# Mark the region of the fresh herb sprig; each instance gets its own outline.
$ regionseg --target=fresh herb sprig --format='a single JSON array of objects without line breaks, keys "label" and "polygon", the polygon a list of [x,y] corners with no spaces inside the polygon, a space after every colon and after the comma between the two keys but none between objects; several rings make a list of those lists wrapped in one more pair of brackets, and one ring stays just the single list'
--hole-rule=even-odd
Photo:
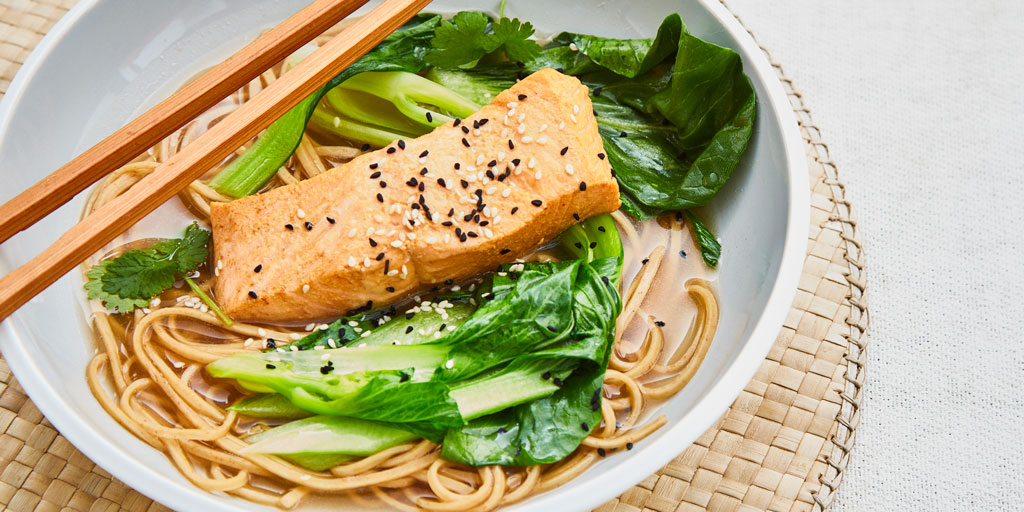
[{"label": "fresh herb sprig", "polygon": [[438,25],[431,43],[434,48],[424,57],[429,64],[443,68],[472,68],[484,57],[502,49],[509,60],[519,62],[527,62],[539,56],[542,49],[537,42],[529,39],[535,32],[531,23],[503,17],[492,23],[488,16],[481,12],[462,11],[456,14],[453,18]]},{"label": "fresh herb sprig", "polygon": [[[210,231],[200,228],[196,222],[187,227],[182,238],[164,240],[147,249],[140,249],[128,251],[116,257],[96,264],[86,273],[88,280],[85,285],[90,299],[101,299],[107,308],[122,313],[128,313],[139,307],[146,307],[151,300],[173,285],[177,276],[184,276],[198,268],[209,256],[208,246],[211,236]],[[215,311],[220,311],[212,301],[205,299]]]}]

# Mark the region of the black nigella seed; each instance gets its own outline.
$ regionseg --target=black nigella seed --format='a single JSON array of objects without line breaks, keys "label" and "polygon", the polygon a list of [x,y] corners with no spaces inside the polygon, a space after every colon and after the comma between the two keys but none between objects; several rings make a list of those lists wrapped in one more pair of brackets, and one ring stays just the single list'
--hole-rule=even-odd
[{"label": "black nigella seed", "polygon": [[427,121],[428,122],[432,122],[432,116],[430,112],[426,112],[425,116]]},{"label": "black nigella seed", "polygon": [[462,241],[463,243],[467,241],[467,236],[468,235],[464,234],[459,237],[461,243]]},{"label": "black nigella seed", "polygon": [[257,293],[254,291],[249,291],[248,293],[249,297],[253,299],[257,299],[258,297]]},{"label": "black nigella seed", "polygon": [[597,453],[600,455],[598,456],[604,457],[606,456],[606,452],[604,448],[598,448]]},{"label": "black nigella seed", "polygon": [[598,155],[597,155],[599,159],[604,160],[606,155],[604,154],[606,153],[600,152],[602,153],[598,153]]},{"label": "black nigella seed", "polygon": [[418,186],[418,190],[422,192],[423,191],[425,190],[425,183],[421,182],[420,182]]},{"label": "black nigella seed", "polygon": [[417,186],[418,182],[418,180],[414,177],[412,177],[405,183],[409,186],[413,187]]},{"label": "black nigella seed", "polygon": [[373,163],[369,164],[369,169],[373,170],[378,168],[378,163]]},{"label": "black nigella seed", "polygon": [[563,383],[561,379],[557,378],[554,378],[552,381],[556,386],[561,387]]},{"label": "black nigella seed", "polygon": [[647,258],[645,258],[641,260],[642,265],[646,265],[649,261],[649,259]]},{"label": "black nigella seed", "polygon": [[627,137],[627,133],[625,131],[621,131],[619,135],[620,138],[624,138]]},{"label": "black nigella seed", "polygon": [[485,174],[488,178],[493,180],[495,177],[495,176],[492,170],[487,170]]},{"label": "black nigella seed", "polygon": [[608,277],[606,276],[602,276],[602,282],[607,285],[611,282],[610,281]]},{"label": "black nigella seed", "polygon": [[445,285],[450,285],[454,284],[454,281],[451,279],[446,279],[444,282]]},{"label": "black nigella seed", "polygon": [[476,238],[478,237],[477,233],[470,231],[466,233],[466,235],[472,238]]},{"label": "black nigella seed", "polygon": [[285,224],[284,228],[285,227],[288,230],[294,230],[294,226],[291,224]]},{"label": "black nigella seed", "polygon": [[502,249],[498,252],[503,255],[508,253],[512,251],[509,250],[511,249],[505,248]]},{"label": "black nigella seed", "polygon": [[634,446],[635,445],[631,442],[627,442],[626,445],[626,449],[628,450],[632,450]]},{"label": "black nigella seed", "polygon": [[421,208],[421,205],[416,203],[415,203],[413,204],[412,204],[411,208],[417,210]]},{"label": "black nigella seed", "polygon": [[[410,378],[410,376],[408,374],[404,373],[401,374],[400,382],[405,382],[409,380]],[[429,117],[429,112],[428,115]]]},{"label": "black nigella seed", "polygon": [[486,299],[484,300],[489,300],[494,298],[495,296],[494,294],[489,292],[482,295],[482,298]]},{"label": "black nigella seed", "polygon": [[579,190],[581,191],[585,191],[587,188],[587,186],[585,182],[581,181],[579,185]]},{"label": "black nigella seed", "polygon": [[266,366],[266,369],[268,369],[272,370],[276,368],[276,366],[272,364],[268,363],[264,366]]},{"label": "black nigella seed", "polygon": [[331,223],[332,225],[336,223],[335,219],[334,219],[330,217],[326,217],[326,219],[330,225]]},{"label": "black nigella seed", "polygon": [[598,87],[593,90],[594,97],[595,96],[599,96],[601,93],[603,89],[602,87]]},{"label": "black nigella seed", "polygon": [[531,204],[536,207],[540,207],[542,205],[542,201],[538,199],[536,199],[531,201]]},{"label": "black nigella seed", "polygon": [[419,154],[419,158],[423,158],[427,156],[429,154],[429,150],[425,150]]},{"label": "black nigella seed", "polygon": [[462,143],[465,147],[469,147],[471,146],[469,142],[466,138],[462,138]]},{"label": "black nigella seed", "polygon": [[454,164],[454,168],[455,170],[459,170],[461,166],[461,164],[457,162],[455,163]]},{"label": "black nigella seed", "polygon": [[518,158],[514,159],[510,162],[514,165],[517,166],[520,164],[521,160]]},{"label": "black nigella seed", "polygon": [[405,316],[407,320],[412,319],[415,315],[415,313],[413,312],[407,312]]},{"label": "black nigella seed", "polygon": [[488,118],[484,118],[479,121],[479,126],[481,126],[481,127],[487,124],[489,120]]},{"label": "black nigella seed", "polygon": [[253,272],[258,273],[262,270],[262,264],[258,264],[253,270]]},{"label": "black nigella seed", "polygon": [[574,213],[573,216],[574,220],[579,221],[581,220],[581,217],[577,214],[579,213]]},{"label": "black nigella seed", "polygon": [[515,148],[515,146],[512,140],[510,138],[508,141],[508,146],[510,150],[514,150]]},{"label": "black nigella seed", "polygon": [[371,247],[375,247],[379,244],[372,238],[369,238],[368,240]]},{"label": "black nigella seed", "polygon": [[499,427],[497,431],[498,434],[503,434],[508,432],[508,430],[503,427]]},{"label": "black nigella seed", "polygon": [[582,249],[582,244],[579,242],[575,242],[574,244],[576,248],[581,249]]},{"label": "black nigella seed", "polygon": [[386,153],[391,154],[395,153],[396,152],[396,148],[394,147],[389,147],[386,151]]},{"label": "black nigella seed", "polygon": [[481,227],[484,227],[488,225],[489,223],[489,221],[479,221],[479,216],[478,214],[475,218],[478,223]]},{"label": "black nigella seed", "polygon": [[392,293],[396,290],[394,289],[396,288],[389,286],[385,288],[387,292]]},{"label": "black nigella seed", "polygon": [[320,373],[324,375],[328,374],[329,373],[334,369],[332,365],[325,365],[321,367],[320,368]]},{"label": "black nigella seed", "polygon": [[376,261],[380,261],[384,259],[385,253],[384,252],[380,252],[375,258]]},{"label": "black nigella seed", "polygon": [[564,156],[567,152],[569,148],[566,146],[567,147],[563,147],[560,151],[560,155]]},{"label": "black nigella seed", "polygon": [[376,196],[377,200],[382,203],[384,202],[384,199],[381,193],[378,193]]},{"label": "black nigella seed", "polygon": [[678,222],[682,222],[683,218],[683,216],[681,212],[676,212],[675,216],[675,220]]},{"label": "black nigella seed", "polygon": [[441,223],[443,224],[441,225],[448,227],[450,227],[454,224],[450,221],[445,221]]},{"label": "black nigella seed", "polygon": [[519,208],[517,207],[513,207],[510,213],[511,215],[515,215]]},{"label": "black nigella seed", "polygon": [[453,123],[453,127],[456,127],[460,125],[462,121],[462,119],[460,118],[456,118]]},{"label": "black nigella seed", "polygon": [[597,244],[597,242],[592,242],[589,244],[589,248],[594,249],[592,248],[596,248]]},{"label": "black nigella seed", "polygon": [[384,271],[382,272],[386,275],[387,275],[389,271],[390,262],[389,258],[388,260],[385,260]]},{"label": "black nigella seed", "polygon": [[550,372],[546,372],[542,375],[542,379],[546,380],[550,379],[551,375],[551,373]]},{"label": "black nigella seed", "polygon": [[405,141],[400,139],[399,141],[398,139],[397,145],[400,149],[404,150],[406,146]]},{"label": "black nigella seed", "polygon": [[663,327],[667,324],[663,321],[656,321],[655,324],[656,325],[660,327]]},{"label": "black nigella seed", "polygon": [[381,176],[381,172],[379,171],[375,171],[370,175],[370,179],[376,179],[380,177]]},{"label": "black nigella seed", "polygon": [[523,94],[519,94],[518,97],[519,100],[521,101],[527,99],[527,95]]},{"label": "black nigella seed", "polygon": [[473,128],[475,129],[479,129],[480,125],[479,121],[478,120],[474,120],[473,123]]},{"label": "black nigella seed", "polygon": [[266,347],[269,349],[274,349],[277,347],[276,342],[274,339],[268,339],[266,343]]},{"label": "black nigella seed", "polygon": [[551,332],[556,333],[558,332],[556,327],[550,325],[546,328]]},{"label": "black nigella seed", "polygon": [[599,232],[606,232],[606,230],[604,226],[599,226],[598,229]]},{"label": "black nigella seed", "polygon": [[582,422],[581,425],[582,430],[587,432],[591,431],[587,422]]},{"label": "black nigella seed", "polygon": [[442,331],[448,326],[444,323],[443,323],[439,326],[438,331]]},{"label": "black nigella seed", "polygon": [[413,326],[408,326],[406,329],[405,333],[408,334],[412,332],[414,330]]},{"label": "black nigella seed", "polygon": [[468,188],[469,184],[466,180],[460,180],[460,184],[464,189]]},{"label": "black nigella seed", "polygon": [[686,252],[684,250],[680,250],[679,253],[681,257],[686,258]]},{"label": "black nigella seed", "polygon": [[439,178],[438,177],[437,182],[441,187],[446,187],[446,183],[444,179],[443,178]]},{"label": "black nigella seed", "polygon": [[369,144],[365,144],[361,147],[361,151],[365,152],[372,148],[371,147]]},{"label": "black nigella seed", "polygon": [[311,231],[313,228],[313,223],[309,221],[305,221],[304,225],[307,230],[307,231]]},{"label": "black nigella seed", "polygon": [[463,133],[467,134],[471,131],[470,130],[467,126],[462,126],[461,129],[463,132]]},{"label": "black nigella seed", "polygon": [[487,166],[489,167],[493,167],[497,165],[497,161],[495,160],[491,160],[488,164]]},{"label": "black nigella seed", "polygon": [[429,173],[428,168],[425,167],[421,169],[419,173],[422,176],[424,176]]},{"label": "black nigella seed", "polygon": [[387,186],[387,185],[386,181],[381,180],[379,183],[380,188],[386,188]]}]

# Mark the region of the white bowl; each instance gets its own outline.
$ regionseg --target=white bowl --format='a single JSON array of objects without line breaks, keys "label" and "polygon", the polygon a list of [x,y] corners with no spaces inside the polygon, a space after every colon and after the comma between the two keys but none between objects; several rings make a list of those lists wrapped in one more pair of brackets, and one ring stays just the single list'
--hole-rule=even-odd
[{"label": "white bowl", "polygon": [[[743,163],[712,205],[724,251],[718,285],[722,312],[718,335],[694,380],[662,408],[670,422],[631,451],[610,456],[567,485],[509,508],[513,510],[583,510],[603,503],[662,467],[716,421],[753,375],[774,341],[793,299],[804,257],[809,204],[804,149],[792,109],[772,67],[740,24],[715,0],[612,2],[517,0],[509,2],[507,14],[531,20],[541,32],[566,30],[616,37],[652,37],[665,15],[678,11],[694,34],[739,52],[757,93],[759,107],[755,133]],[[0,105],[0,198],[5,201],[58,167],[203,70],[300,8],[304,0],[179,0],[82,0],[49,32],[22,68]],[[176,509],[214,511],[267,510],[244,500],[203,492],[187,481],[161,453],[131,435],[106,414],[89,392],[84,371],[95,349],[81,312],[82,291],[78,277],[65,276],[0,325],[0,349],[20,382],[42,412],[75,446],[114,476],[161,503]],[[41,250],[76,220],[82,206],[82,196],[0,247],[0,271],[7,272]],[[440,12],[480,8],[480,3],[469,0],[436,1],[428,10]]]}]

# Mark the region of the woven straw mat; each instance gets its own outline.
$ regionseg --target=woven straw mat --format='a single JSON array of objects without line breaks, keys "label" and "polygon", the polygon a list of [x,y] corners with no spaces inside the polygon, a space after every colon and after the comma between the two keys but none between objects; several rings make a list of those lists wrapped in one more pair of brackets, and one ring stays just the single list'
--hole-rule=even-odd
[{"label": "woven straw mat", "polygon": [[[797,295],[777,341],[755,376],[720,420],[663,469],[597,510],[601,512],[720,510],[825,510],[833,501],[854,443],[862,396],[866,358],[867,309],[864,258],[855,223],[834,163],[801,97],[778,63],[772,62],[797,115],[806,144],[811,186],[811,224],[804,268]],[[118,481],[79,452],[56,431],[24,393],[0,357],[0,507],[5,510],[142,511],[167,509]],[[45,32],[74,4],[74,0],[0,0],[0,95],[7,90],[13,75]]]}]

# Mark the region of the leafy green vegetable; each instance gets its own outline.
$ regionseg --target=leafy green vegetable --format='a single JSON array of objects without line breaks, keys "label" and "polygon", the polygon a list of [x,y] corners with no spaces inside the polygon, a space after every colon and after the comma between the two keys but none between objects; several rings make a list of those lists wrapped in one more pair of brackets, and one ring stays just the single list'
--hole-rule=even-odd
[{"label": "leafy green vegetable", "polygon": [[88,280],[85,285],[89,298],[102,300],[105,306],[120,313],[127,313],[138,307],[145,307],[154,298],[173,285],[176,277],[193,271],[208,258],[209,253],[206,247],[210,239],[210,232],[194,223],[187,227],[182,238],[164,240],[147,249],[128,251],[112,259],[105,260],[92,267],[86,274]]},{"label": "leafy green vegetable", "polygon": [[264,419],[295,420],[308,417],[313,414],[293,405],[285,396],[274,393],[265,393],[249,397],[227,407],[227,409],[250,417]]},{"label": "leafy green vegetable", "polygon": [[716,268],[721,255],[721,246],[717,239],[707,226],[702,222],[691,212],[687,211],[686,213],[693,226],[696,237],[704,262],[710,267]]},{"label": "leafy green vegetable", "polygon": [[324,94],[339,84],[359,73],[370,71],[400,71],[419,72],[425,68],[424,56],[430,48],[429,42],[440,20],[440,16],[418,15],[404,26],[384,39],[381,43],[273,123],[243,154],[231,162],[210,181],[209,185],[219,192],[232,197],[242,197],[259,191],[288,159],[299,144],[306,125]]},{"label": "leafy green vegetable", "polygon": [[335,416],[316,416],[291,422],[250,437],[245,440],[250,443],[241,453],[278,455],[315,471],[323,471],[353,457],[367,456],[396,445],[417,438],[414,434],[386,423]]},{"label": "leafy green vegetable", "polygon": [[437,28],[431,43],[434,49],[426,55],[427,62],[433,66],[444,68],[473,67],[485,56],[503,49],[506,57],[513,61],[524,62],[535,58],[540,52],[540,46],[535,41],[528,39],[533,35],[534,30],[531,23],[503,17],[492,24],[488,16],[482,12],[465,11],[457,13],[450,21],[443,21]]}]

